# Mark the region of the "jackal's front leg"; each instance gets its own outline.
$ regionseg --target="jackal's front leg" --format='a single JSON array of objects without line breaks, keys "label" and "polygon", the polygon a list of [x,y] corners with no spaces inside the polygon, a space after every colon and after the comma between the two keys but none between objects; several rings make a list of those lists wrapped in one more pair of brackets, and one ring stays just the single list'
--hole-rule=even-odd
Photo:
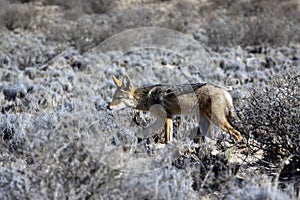
[{"label": "jackal's front leg", "polygon": [[172,142],[173,138],[173,123],[172,118],[166,118],[165,127],[165,133],[166,131],[165,139],[165,143],[168,143]]}]

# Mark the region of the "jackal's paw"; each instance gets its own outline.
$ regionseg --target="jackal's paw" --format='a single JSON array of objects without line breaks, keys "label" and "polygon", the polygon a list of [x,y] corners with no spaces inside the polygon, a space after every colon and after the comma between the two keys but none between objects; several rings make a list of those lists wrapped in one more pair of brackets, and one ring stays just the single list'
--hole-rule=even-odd
[{"label": "jackal's paw", "polygon": [[242,141],[238,141],[242,144],[246,144],[247,142],[246,138],[242,137],[241,140]]},{"label": "jackal's paw", "polygon": [[241,132],[235,131],[234,130],[233,135],[236,139],[238,142],[242,142],[243,138],[240,133]]}]

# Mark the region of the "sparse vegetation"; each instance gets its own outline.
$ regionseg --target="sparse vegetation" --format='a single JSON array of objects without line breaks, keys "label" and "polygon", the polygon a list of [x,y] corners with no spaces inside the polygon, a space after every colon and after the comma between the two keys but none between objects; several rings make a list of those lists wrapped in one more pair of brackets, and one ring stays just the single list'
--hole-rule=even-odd
[{"label": "sparse vegetation", "polygon": [[[299,41],[300,30],[299,25],[300,12],[299,12],[296,1],[290,1],[283,3],[280,1],[258,1],[253,0],[249,1],[244,1],[240,2],[234,1],[213,1],[211,6],[219,10],[221,17],[212,18],[204,27],[207,33],[208,39],[207,44],[216,49],[220,46],[233,46],[237,45],[246,46],[260,45],[263,44],[276,46],[285,45]],[[225,7],[226,11],[223,10]]]},{"label": "sparse vegetation", "polygon": [[[215,0],[207,1],[185,0],[122,1],[96,0],[0,0],[0,175],[0,199],[179,199],[299,199],[300,183],[299,97],[300,35],[300,6],[298,0],[279,1],[259,0]],[[110,148],[117,149],[123,144],[140,145],[132,155],[138,155],[143,149],[150,158],[157,156],[153,149],[161,148],[158,137],[140,142],[135,135],[126,135],[121,131],[111,134],[120,124],[111,123],[118,117],[131,122],[148,124],[149,120],[139,121],[125,112],[119,116],[107,112],[106,105],[114,89],[106,70],[112,73],[122,73],[129,69],[134,74],[136,65],[144,70],[161,65],[165,67],[175,67],[191,80],[207,78],[209,82],[222,84],[226,81],[241,84],[232,91],[239,117],[234,126],[246,137],[246,143],[233,143],[226,134],[211,143],[198,142],[189,130],[196,123],[192,117],[178,118],[175,124],[176,158],[161,168],[155,168],[158,163],[152,163],[155,170],[136,174],[128,170],[114,169],[100,159],[106,154],[110,160],[126,161],[129,151],[122,159],[103,151],[103,139]],[[191,72],[184,71],[186,59],[178,59],[169,53],[146,51],[134,52],[121,56],[119,51],[103,52],[96,48],[89,50],[112,35],[129,29],[143,26],[155,26],[173,29],[195,37],[208,52],[218,64],[206,69],[199,69],[204,57],[191,46],[181,49],[183,54],[192,57],[194,63],[189,63]],[[174,68],[163,68],[160,72],[157,67],[156,79],[158,83],[161,77],[173,78],[169,72]],[[150,73],[140,77],[148,80],[134,80],[138,83],[151,82]],[[117,55],[118,60],[108,67],[103,63]],[[175,42],[178,47],[184,46],[179,40]],[[97,137],[87,138],[92,131]],[[104,137],[104,128],[110,134]],[[132,150],[131,146],[126,146],[125,150]],[[140,116],[148,116],[146,112]]]},{"label": "sparse vegetation", "polygon": [[86,1],[80,0],[68,0],[64,1],[56,0],[43,0],[44,4],[47,5],[58,5],[62,7],[62,8],[66,10],[75,9],[79,7],[81,8],[83,13],[92,14],[101,14],[109,12],[114,6],[115,5],[115,1],[114,0],[110,1],[104,0],[84,0]]},{"label": "sparse vegetation", "polygon": [[13,30],[17,28],[20,28],[27,29],[30,27],[32,20],[34,16],[34,12],[35,12],[33,7],[27,4],[21,4],[19,3],[11,4],[5,0],[0,2],[0,24],[5,27],[9,30]]},{"label": "sparse vegetation", "polygon": [[299,146],[300,140],[299,134],[300,126],[299,122],[300,118],[299,112],[300,108],[300,95],[299,91],[300,77],[299,71],[291,70],[276,77],[263,88],[258,87],[249,89],[250,97],[245,100],[242,104],[241,116],[242,124],[241,128],[243,133],[248,135],[249,143],[250,147],[263,151],[263,156],[262,160],[265,164],[264,170],[268,170],[272,172],[278,173],[279,177],[282,178],[295,179],[296,177],[300,177],[300,158],[299,160],[300,150]]}]

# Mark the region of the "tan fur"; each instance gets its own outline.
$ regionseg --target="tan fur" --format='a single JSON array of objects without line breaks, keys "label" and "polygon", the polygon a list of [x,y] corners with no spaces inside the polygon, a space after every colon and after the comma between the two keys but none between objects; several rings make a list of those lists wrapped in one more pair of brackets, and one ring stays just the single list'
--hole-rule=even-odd
[{"label": "tan fur", "polygon": [[170,85],[157,85],[135,88],[132,85],[128,76],[123,76],[123,83],[115,77],[113,77],[114,81],[117,85],[117,89],[114,95],[113,101],[109,105],[109,109],[131,107],[135,109],[147,111],[151,110],[151,107],[158,104],[164,108],[166,113],[165,123],[166,135],[166,143],[172,141],[172,117],[175,115],[179,115],[193,113],[195,112],[204,117],[204,122],[206,119],[208,128],[211,123],[219,127],[224,131],[229,133],[239,141],[241,141],[242,137],[239,131],[235,130],[230,123],[230,120],[235,117],[235,113],[231,96],[225,89],[208,83],[201,83],[181,85],[174,86]]}]

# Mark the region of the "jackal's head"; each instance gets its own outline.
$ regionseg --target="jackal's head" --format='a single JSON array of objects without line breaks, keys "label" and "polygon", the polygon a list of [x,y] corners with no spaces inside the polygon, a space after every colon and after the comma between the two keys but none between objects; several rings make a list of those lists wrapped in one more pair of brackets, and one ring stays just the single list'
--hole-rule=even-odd
[{"label": "jackal's head", "polygon": [[128,107],[135,107],[136,101],[134,97],[134,87],[133,87],[129,78],[127,75],[124,75],[123,78],[123,82],[122,82],[114,76],[113,75],[113,79],[117,87],[112,102],[109,103],[108,108],[109,109],[117,110],[118,109],[122,109]]}]

